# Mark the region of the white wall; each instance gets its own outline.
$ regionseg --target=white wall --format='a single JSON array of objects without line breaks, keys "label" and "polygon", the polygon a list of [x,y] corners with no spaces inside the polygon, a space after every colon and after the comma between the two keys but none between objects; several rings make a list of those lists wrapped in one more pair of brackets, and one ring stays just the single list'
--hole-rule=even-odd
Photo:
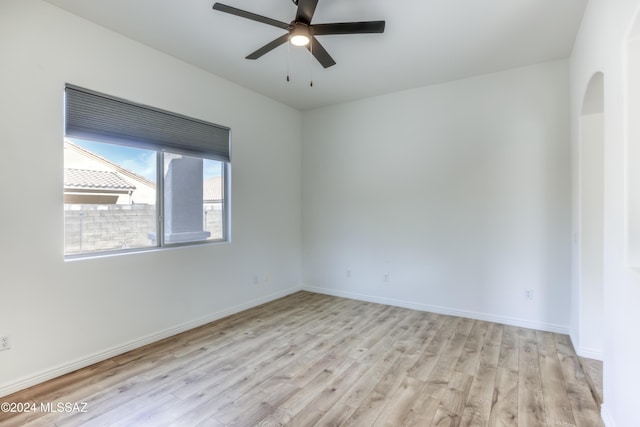
[{"label": "white wall", "polygon": [[[0,4],[0,201],[0,335],[10,335],[12,350],[0,352],[0,395],[140,344],[299,289],[301,241],[300,228],[300,113],[37,0],[3,0]],[[232,131],[232,243],[65,262],[63,256],[63,88],[66,82],[230,127]],[[253,284],[254,273],[261,278],[259,285]]]},{"label": "white wall", "polygon": [[[627,172],[636,168],[634,163],[627,164],[627,126],[639,121],[632,116],[625,122],[625,108],[627,96],[637,98],[640,93],[629,92],[625,79],[625,64],[626,36],[640,8],[640,0],[589,0],[571,59],[571,96],[572,152],[574,165],[578,164],[580,154],[579,131],[582,103],[590,80],[596,72],[604,73],[604,109],[605,113],[604,136],[604,268],[604,402],[602,410],[606,425],[622,427],[640,425],[640,413],[637,409],[637,387],[640,382],[640,365],[637,361],[640,350],[637,328],[640,323],[640,275],[629,266],[626,253],[627,243],[626,209],[629,205],[628,190],[637,196],[637,184],[628,181]],[[579,223],[577,192],[574,190],[574,233]],[[578,295],[577,281],[574,280],[573,299]],[[578,251],[574,244],[574,267]],[[577,184],[577,177],[574,172],[574,188]]]},{"label": "white wall", "polygon": [[[640,161],[640,144],[628,144],[627,151],[627,161],[629,166],[627,179],[629,183],[628,218],[628,254],[630,265],[640,271],[640,192],[637,184],[632,184],[640,182],[640,168],[635,167]],[[640,120],[636,119],[640,116],[640,19],[636,22],[635,33],[629,39],[627,54],[628,67],[625,71],[628,77],[625,91],[629,95],[627,99],[627,109],[628,125],[626,129],[628,141],[640,141]]]},{"label": "white wall", "polygon": [[[311,290],[552,330],[567,332],[570,320],[570,146],[568,61],[557,61],[435,86],[421,88],[303,113],[303,267],[305,287]],[[534,300],[525,300],[525,289],[533,290]],[[390,274],[388,284],[383,281],[384,273]]]},{"label": "white wall", "polygon": [[574,339],[574,345],[579,355],[602,360],[604,323],[603,304],[603,257],[604,167],[604,149],[603,145],[604,131],[604,113],[583,114],[580,119],[580,222],[580,263],[579,322],[579,333]]}]

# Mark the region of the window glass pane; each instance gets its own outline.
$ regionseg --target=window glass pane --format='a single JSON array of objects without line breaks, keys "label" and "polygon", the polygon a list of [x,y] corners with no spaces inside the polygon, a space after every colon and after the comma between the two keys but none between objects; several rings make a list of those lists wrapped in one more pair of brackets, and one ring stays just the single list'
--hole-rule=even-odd
[{"label": "window glass pane", "polygon": [[122,250],[155,246],[156,220],[156,155],[155,151],[80,140],[66,140],[64,152],[64,211],[65,231],[64,235],[65,255],[83,254],[96,252]]},{"label": "window glass pane", "polygon": [[225,240],[225,195],[224,190],[225,186],[224,179],[225,163],[223,162],[205,159],[203,172],[204,186],[203,191],[204,225],[204,229],[211,233],[210,239],[215,240]]},{"label": "window glass pane", "polygon": [[224,236],[224,218],[223,199],[224,163],[206,159],[172,153],[164,153],[164,216],[164,238],[165,244],[170,244],[211,240],[222,240]]}]

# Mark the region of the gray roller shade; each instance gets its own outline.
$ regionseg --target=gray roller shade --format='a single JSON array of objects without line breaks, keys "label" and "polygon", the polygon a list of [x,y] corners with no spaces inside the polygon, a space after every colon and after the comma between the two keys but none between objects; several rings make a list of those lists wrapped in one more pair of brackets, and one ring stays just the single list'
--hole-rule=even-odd
[{"label": "gray roller shade", "polygon": [[154,108],[138,104],[68,84],[65,88],[65,133],[66,137],[94,140],[154,150],[225,161],[230,161],[230,129],[225,127]]}]

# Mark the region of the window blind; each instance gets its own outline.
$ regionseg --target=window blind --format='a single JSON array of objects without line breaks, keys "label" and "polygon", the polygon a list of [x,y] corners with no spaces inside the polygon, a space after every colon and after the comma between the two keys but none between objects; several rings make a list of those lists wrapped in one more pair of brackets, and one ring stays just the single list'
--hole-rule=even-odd
[{"label": "window blind", "polygon": [[166,151],[179,154],[230,162],[230,128],[191,118],[170,112],[139,104],[71,85],[65,85],[65,133],[67,137],[94,140],[160,151]]}]

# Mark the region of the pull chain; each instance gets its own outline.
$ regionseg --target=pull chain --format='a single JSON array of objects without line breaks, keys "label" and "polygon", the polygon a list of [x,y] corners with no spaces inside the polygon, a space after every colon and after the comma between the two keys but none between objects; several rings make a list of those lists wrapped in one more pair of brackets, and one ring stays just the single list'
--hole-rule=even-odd
[{"label": "pull chain", "polygon": [[313,42],[313,37],[310,41],[310,48],[311,56],[309,62],[309,63],[310,69],[309,67],[310,73],[310,87],[313,87],[313,47],[314,43]]},{"label": "pull chain", "polygon": [[290,44],[291,43],[287,42],[287,70],[286,81],[289,82],[290,80]]}]

